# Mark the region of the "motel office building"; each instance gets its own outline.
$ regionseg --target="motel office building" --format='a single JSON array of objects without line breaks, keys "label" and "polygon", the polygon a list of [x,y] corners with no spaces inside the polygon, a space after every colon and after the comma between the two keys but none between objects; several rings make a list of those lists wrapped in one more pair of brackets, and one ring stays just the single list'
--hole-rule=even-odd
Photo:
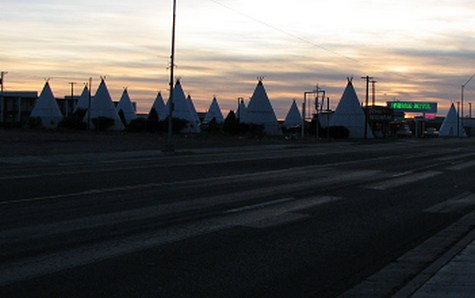
[{"label": "motel office building", "polygon": [[[23,127],[27,122],[38,98],[38,92],[34,91],[5,91],[0,93],[0,126],[5,127]],[[72,96],[67,96],[62,99],[55,98],[63,115],[67,115],[72,113],[73,109],[79,98],[78,96],[70,97]]]}]

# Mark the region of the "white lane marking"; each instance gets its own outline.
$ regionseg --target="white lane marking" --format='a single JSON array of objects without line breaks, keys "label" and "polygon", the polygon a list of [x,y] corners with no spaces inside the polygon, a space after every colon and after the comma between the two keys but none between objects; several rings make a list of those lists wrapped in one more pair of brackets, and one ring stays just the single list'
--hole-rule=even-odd
[{"label": "white lane marking", "polygon": [[367,170],[346,172],[344,171],[335,171],[331,176],[327,169],[316,166],[310,166],[308,167],[287,169],[234,175],[218,177],[202,178],[182,181],[168,182],[162,182],[115,187],[98,189],[94,189],[77,192],[13,200],[5,201],[0,202],[0,206],[21,203],[26,203],[56,199],[79,197],[96,194],[103,194],[124,191],[175,186],[179,186],[183,188],[191,188],[196,187],[196,184],[201,185],[220,185],[235,182],[241,183],[247,180],[257,181],[262,180],[267,180],[271,178],[292,177],[300,176],[309,177],[310,172],[314,176],[320,176],[316,173],[322,173],[321,178],[305,180],[292,183],[278,185],[272,188],[281,191],[286,188],[290,190],[309,187],[313,184],[316,186],[348,181],[363,180],[377,175],[381,175],[381,171]]},{"label": "white lane marking", "polygon": [[243,207],[231,209],[224,212],[225,213],[237,213],[250,210],[252,209],[256,209],[265,207],[285,202],[292,200],[294,200],[294,198],[282,198],[284,199],[280,199],[272,201],[268,201],[263,203],[245,206]]},{"label": "white lane marking", "polygon": [[463,162],[461,162],[455,165],[449,166],[451,167],[447,167],[447,170],[462,170],[471,167],[475,166],[475,160],[471,160],[473,161]]},{"label": "white lane marking", "polygon": [[270,217],[266,217],[257,221],[248,223],[243,225],[243,226],[251,228],[260,229],[264,229],[273,227],[280,226],[301,221],[310,217],[311,216],[307,214],[293,213],[284,213],[286,214],[281,214]]},{"label": "white lane marking", "polygon": [[243,213],[230,213],[221,215],[217,217],[196,222],[177,225],[127,237],[90,244],[79,247],[32,257],[11,261],[0,262],[0,286],[76,267],[93,263],[134,252],[202,235],[211,233],[241,225],[247,225],[261,228],[284,224],[307,218],[309,215],[295,214],[294,212],[342,199],[337,197],[313,197],[303,199],[282,201],[280,205],[275,205],[277,200],[273,201],[274,205],[265,206],[256,210],[243,211]]},{"label": "white lane marking", "polygon": [[325,204],[332,202],[335,202],[342,199],[341,197],[323,196],[316,196],[318,197],[313,197],[291,200],[284,200],[280,203],[274,203],[277,201],[270,201],[274,204],[269,205],[265,208],[256,209],[251,206],[248,206],[247,212],[241,213],[225,213],[230,215],[222,219],[226,221],[238,226],[246,226],[255,227],[255,225],[268,227],[281,224],[287,220],[283,219],[289,214],[294,214],[289,216],[292,222],[293,220],[307,217],[305,215],[295,216],[295,212]]},{"label": "white lane marking", "polygon": [[453,152],[446,156],[442,157],[436,158],[436,160],[443,161],[448,161],[465,158],[469,158],[475,156],[475,153],[471,153],[459,154],[457,152]]},{"label": "white lane marking", "polygon": [[413,171],[407,171],[403,172],[400,172],[393,175],[391,176],[394,178],[408,175],[413,173]]},{"label": "white lane marking", "polygon": [[367,188],[377,190],[385,190],[391,188],[397,187],[399,186],[416,182],[436,176],[437,176],[443,173],[439,171],[428,171],[424,172],[418,173],[413,173],[403,176],[398,177],[369,185],[365,187]]},{"label": "white lane marking", "polygon": [[449,213],[456,212],[467,207],[475,205],[475,194],[471,193],[464,193],[460,195],[443,202],[434,205],[430,207],[423,210],[423,212],[430,213]]}]

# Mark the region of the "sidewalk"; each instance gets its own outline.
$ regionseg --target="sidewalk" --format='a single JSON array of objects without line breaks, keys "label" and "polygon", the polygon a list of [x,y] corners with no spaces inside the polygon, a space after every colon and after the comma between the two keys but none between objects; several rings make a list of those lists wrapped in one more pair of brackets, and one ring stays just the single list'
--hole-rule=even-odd
[{"label": "sidewalk", "polygon": [[472,211],[421,244],[403,255],[341,295],[339,297],[388,297],[401,298],[412,297],[416,298],[427,297],[475,297],[475,211]]},{"label": "sidewalk", "polygon": [[459,253],[444,266],[420,288],[411,296],[415,298],[432,297],[475,297],[475,241],[472,241]]}]

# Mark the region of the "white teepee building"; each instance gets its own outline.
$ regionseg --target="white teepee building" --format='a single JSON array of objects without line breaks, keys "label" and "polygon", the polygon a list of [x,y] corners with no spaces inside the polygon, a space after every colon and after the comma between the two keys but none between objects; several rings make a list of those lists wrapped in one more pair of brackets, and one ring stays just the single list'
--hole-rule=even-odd
[{"label": "white teepee building", "polygon": [[116,107],[116,110],[119,116],[122,114],[125,120],[125,121],[124,125],[128,125],[129,123],[137,118],[136,112],[128,93],[127,88],[124,88],[124,90],[121,97],[119,102]]},{"label": "white teepee building", "polygon": [[59,123],[63,120],[63,116],[60,110],[50,87],[49,82],[46,82],[42,91],[39,97],[36,101],[32,111],[30,115],[31,118],[37,118],[41,119],[41,125],[46,128],[57,128]]},{"label": "white teepee building", "polygon": [[[173,97],[172,99],[174,108],[172,114],[172,118],[180,119],[184,120],[188,122],[187,126],[181,132],[188,133],[200,133],[200,124],[199,119],[192,103],[191,98],[187,99],[185,95],[182,87],[180,81],[177,81],[173,93]],[[168,101],[164,112],[161,119],[165,119],[168,115],[168,111],[170,102]]]},{"label": "white teepee building", "polygon": [[439,136],[444,137],[465,137],[467,136],[464,128],[463,128],[461,120],[459,116],[453,103],[452,104],[447,115],[442,124],[439,131]]},{"label": "white teepee building", "polygon": [[89,91],[87,86],[85,86],[75,107],[73,111],[73,113],[77,112],[80,108],[82,110],[87,110],[89,106]]},{"label": "white teepee building", "polygon": [[206,124],[212,121],[212,119],[215,119],[216,123],[219,124],[223,124],[224,122],[224,118],[221,111],[218,103],[216,97],[214,97],[209,108],[207,113],[203,121],[204,124]]},{"label": "white teepee building", "polygon": [[243,99],[241,99],[238,106],[237,111],[235,115],[236,115],[236,119],[237,119],[241,122],[245,123],[246,121],[246,117],[247,109]]},{"label": "white teepee building", "polygon": [[348,80],[346,88],[330,121],[330,126],[341,126],[346,127],[349,131],[349,138],[364,138],[365,134],[365,128],[367,133],[367,138],[375,138],[370,127],[366,127],[366,123],[365,114],[363,109],[360,105],[358,97],[354,88],[351,80]]},{"label": "white teepee building", "polygon": [[166,116],[169,112],[165,110],[166,108],[162,97],[161,92],[159,92],[150,110],[148,118],[151,119],[156,116],[159,121],[166,119]]},{"label": "white teepee building", "polygon": [[190,111],[195,120],[195,123],[197,123],[199,127],[201,121],[196,110],[191,97],[189,94],[187,97],[187,103],[189,106]]},{"label": "white teepee building", "polygon": [[302,117],[299,110],[298,109],[297,104],[295,100],[293,100],[293,102],[290,108],[284,121],[283,125],[288,128],[293,127],[300,125],[302,125]]},{"label": "white teepee building", "polygon": [[94,125],[94,120],[100,117],[113,119],[114,124],[108,129],[113,130],[124,130],[124,126],[118,115],[111,97],[103,78],[97,90],[93,100],[91,102],[91,109],[86,114],[83,121],[87,123],[90,118],[91,120],[91,128],[95,128]]},{"label": "white teepee building", "polygon": [[278,135],[282,133],[280,127],[273,109],[261,79],[259,81],[256,87],[248,105],[245,118],[240,121],[251,124],[264,125],[264,132],[270,135]]}]

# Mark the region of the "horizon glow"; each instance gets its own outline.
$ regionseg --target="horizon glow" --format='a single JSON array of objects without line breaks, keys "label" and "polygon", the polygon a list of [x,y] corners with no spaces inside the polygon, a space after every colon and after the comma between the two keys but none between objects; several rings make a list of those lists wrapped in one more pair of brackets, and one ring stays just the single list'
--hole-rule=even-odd
[{"label": "horizon glow", "polygon": [[[198,111],[206,111],[215,95],[225,116],[229,110],[236,110],[238,96],[249,99],[257,83],[257,77],[265,77],[264,85],[278,118],[284,118],[294,98],[301,107],[304,91],[313,90],[317,84],[326,91],[331,100],[331,107],[335,108],[345,88],[347,77],[352,77],[360,102],[365,99],[365,82],[359,78],[368,75],[375,78],[377,103],[382,105],[396,98],[406,101],[439,102],[439,115],[445,115],[453,101],[460,100],[461,86],[475,71],[475,6],[468,0],[377,1],[371,0],[327,0],[321,1],[299,0],[288,2],[237,0],[207,0],[201,1],[177,0],[176,75],[181,78],[184,91],[192,97]],[[167,99],[168,87],[171,23],[171,1],[98,1],[18,0],[12,1],[0,0],[1,9],[0,16],[1,71],[8,71],[5,81],[5,90],[42,90],[44,79],[49,78],[55,96],[60,97],[71,94],[69,82],[77,82],[75,94],[80,95],[83,83],[93,78],[93,92],[97,87],[100,76],[106,76],[108,87],[114,100],[119,99],[124,87],[128,87],[131,99],[136,102],[139,113],[148,113],[158,91]],[[468,115],[468,104],[475,98],[475,83],[465,87],[465,110]]]}]

